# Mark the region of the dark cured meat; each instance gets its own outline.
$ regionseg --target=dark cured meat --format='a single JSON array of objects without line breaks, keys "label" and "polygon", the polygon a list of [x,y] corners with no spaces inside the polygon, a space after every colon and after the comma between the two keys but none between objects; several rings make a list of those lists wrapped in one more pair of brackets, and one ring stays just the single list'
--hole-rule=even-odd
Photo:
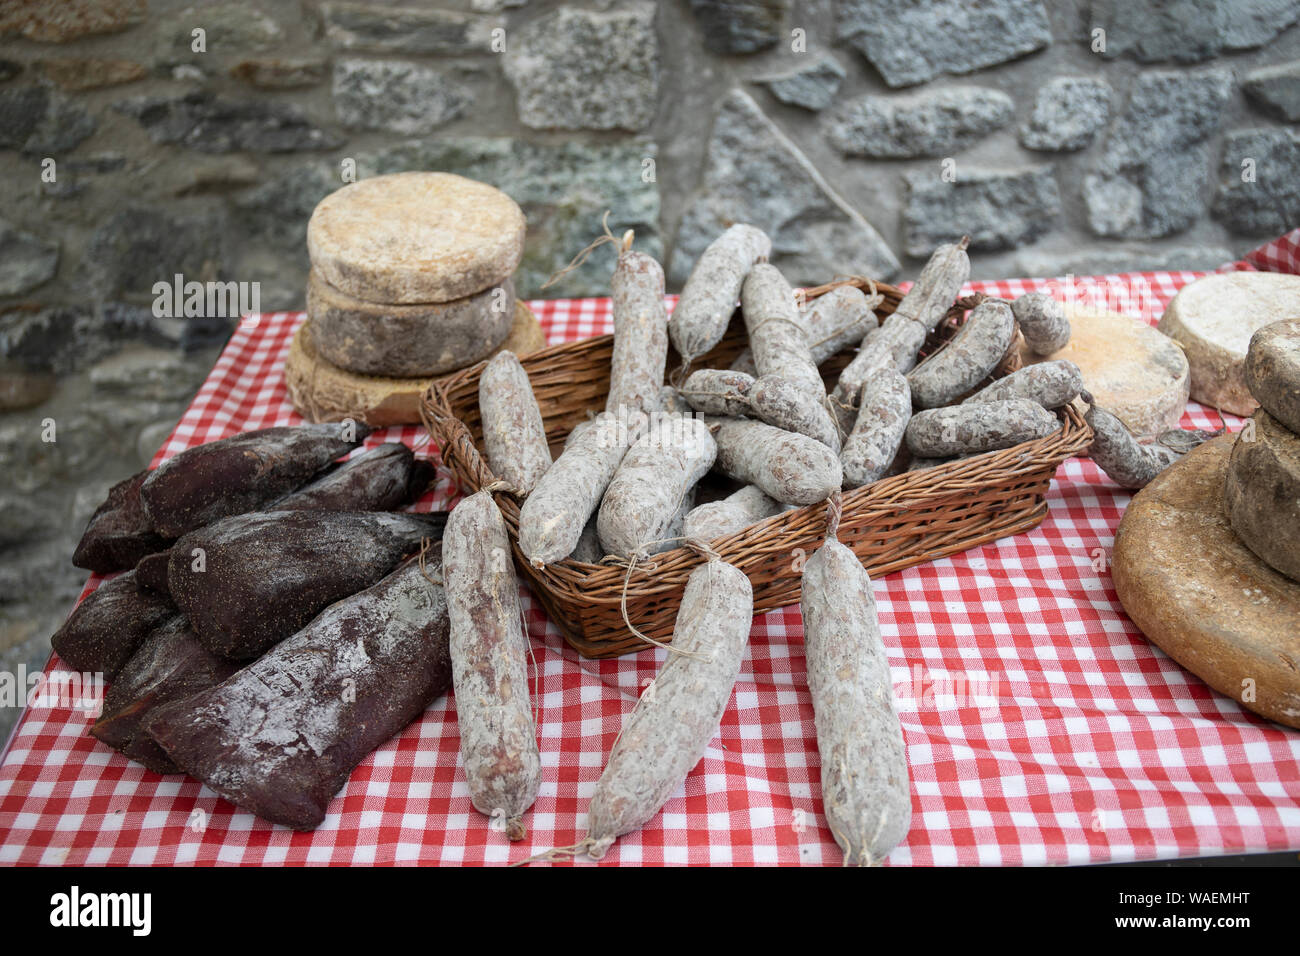
[{"label": "dark cured meat", "polygon": [[137,586],[165,595],[169,594],[167,578],[171,553],[171,549],[148,555],[141,559],[135,567],[135,578]]},{"label": "dark cured meat", "polygon": [[102,672],[106,680],[111,681],[151,630],[175,614],[177,610],[165,596],[141,590],[136,584],[135,575],[132,570],[103,583],[77,606],[67,620],[51,638],[51,644],[65,664],[75,670],[92,673]]},{"label": "dark cured meat", "polygon": [[116,484],[110,490],[106,499],[92,515],[72,558],[73,566],[103,574],[133,568],[143,556],[166,549],[171,542],[154,531],[141,503],[140,488],[151,472],[145,470]]},{"label": "dark cured meat", "polygon": [[359,445],[369,433],[369,427],[359,423],[333,423],[270,428],[246,433],[187,449],[162,464],[147,477],[140,489],[144,510],[158,533],[174,538],[224,517],[261,509],[297,488],[343,454]]},{"label": "dark cured meat", "polygon": [[417,552],[424,538],[440,541],[446,515],[379,512],[270,511],[233,516],[185,535],[172,550],[168,571],[168,589],[178,608],[190,619],[201,643],[215,654],[237,660],[252,659],[299,630],[325,607],[377,582],[394,569],[404,556]]},{"label": "dark cured meat", "polygon": [[432,466],[425,460],[416,461],[410,448],[400,443],[387,443],[357,455],[331,469],[308,484],[269,505],[266,510],[389,511],[409,503],[423,493],[432,475]]},{"label": "dark cured meat", "polygon": [[184,616],[176,615],[152,631],[122,668],[106,694],[102,716],[90,730],[91,735],[158,774],[179,773],[179,769],[153,739],[141,729],[142,722],[155,708],[174,700],[182,700],[222,682],[238,670],[238,665],[214,656],[200,645]]},{"label": "dark cured meat", "polygon": [[144,725],[176,764],[235,804],[270,821],[303,831],[321,824],[330,801],[359,762],[412,721],[451,686],[448,613],[443,588],[427,579],[442,580],[439,561],[426,561],[427,578],[414,559],[376,585],[329,607],[306,627],[217,687],[156,709]]}]

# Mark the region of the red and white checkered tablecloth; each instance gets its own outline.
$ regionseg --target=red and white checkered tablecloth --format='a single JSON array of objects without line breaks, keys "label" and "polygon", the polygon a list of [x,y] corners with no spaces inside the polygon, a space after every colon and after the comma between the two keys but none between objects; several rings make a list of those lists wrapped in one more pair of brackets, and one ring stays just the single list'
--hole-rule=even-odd
[{"label": "red and white checkered tablecloth", "polygon": [[[1130,495],[1115,488],[1089,460],[1064,463],[1050,489],[1048,518],[1033,531],[879,579],[874,588],[907,743],[913,802],[913,827],[888,864],[1054,864],[1136,860],[1300,848],[1300,733],[1260,719],[1213,691],[1146,641],[1119,605],[1107,568],[1114,532]],[[56,707],[28,708],[0,765],[0,863],[153,864],[503,863],[580,840],[590,795],[625,715],[661,662],[663,650],[597,663],[577,656],[522,585],[535,656],[543,782],[522,844],[510,845],[471,806],[461,767],[453,702],[446,697],[358,767],[317,831],[297,834],[240,811],[192,779],[154,775],[88,737],[85,713]],[[840,856],[822,817],[812,706],[806,689],[800,614],[796,606],[756,617],[742,671],[718,735],[688,779],[646,827],[619,840],[605,860],[619,864],[840,863]],[[301,313],[272,313],[245,319],[156,461],[188,447],[251,429],[301,421],[286,401],[281,365]],[[973,283],[972,288],[1008,298],[1040,287],[1118,305],[1153,322],[1176,290],[1199,275],[1182,272],[1105,277],[1066,284],[1033,280]],[[608,300],[532,302],[552,344],[607,331]],[[1300,229],[1228,268],[1300,272]],[[421,440],[414,427],[380,430],[367,443]],[[1190,404],[1184,425],[1217,428],[1216,414]],[[419,509],[447,505],[450,489],[446,473]]]}]

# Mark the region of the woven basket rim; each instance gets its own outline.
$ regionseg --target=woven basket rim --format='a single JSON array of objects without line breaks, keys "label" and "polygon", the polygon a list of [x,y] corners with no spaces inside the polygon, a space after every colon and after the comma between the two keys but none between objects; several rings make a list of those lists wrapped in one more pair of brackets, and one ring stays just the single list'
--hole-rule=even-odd
[{"label": "woven basket rim", "polygon": [[[1048,480],[1062,462],[1082,451],[1091,442],[1091,431],[1076,408],[1068,406],[1058,412],[1062,427],[1050,435],[1007,448],[885,478],[871,484],[842,492],[843,527],[870,528],[874,519],[886,520],[901,513],[936,513],[967,498],[1034,479]],[[518,546],[519,501],[504,488],[492,492],[505,520],[515,556],[524,572],[533,579],[546,606],[580,601],[586,606],[616,610],[649,599],[662,599],[683,587],[687,575],[707,558],[693,547],[683,546],[659,553],[630,570],[625,562],[593,564],[566,559],[540,568],[530,565]],[[465,494],[475,493],[497,480],[466,424],[455,416],[450,395],[462,393],[486,368],[486,360],[434,381],[421,399],[421,417]],[[742,530],[709,543],[723,559],[744,564],[788,554],[793,539],[824,538],[826,501],[771,516]],[[612,333],[550,346],[519,358],[530,377],[560,357],[611,346]],[[954,539],[973,547],[973,540],[990,540],[1034,527],[1046,513],[1045,501],[1030,509],[1021,508],[1005,526],[992,523],[986,536],[970,536],[980,528],[953,530]],[[896,304],[903,294],[896,287],[854,276],[817,288],[824,292],[839,285],[868,283]],[[968,310],[988,296],[977,294],[958,300],[952,312]],[[876,576],[919,562],[910,557],[875,569]],[[563,621],[556,621],[572,644],[587,654]],[[633,650],[647,647],[628,634]],[[930,560],[950,551],[936,552]]]}]

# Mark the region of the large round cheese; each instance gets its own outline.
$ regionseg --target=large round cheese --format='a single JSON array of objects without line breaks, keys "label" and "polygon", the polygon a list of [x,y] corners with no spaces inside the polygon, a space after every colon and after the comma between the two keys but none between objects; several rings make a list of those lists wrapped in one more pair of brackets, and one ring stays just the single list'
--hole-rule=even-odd
[{"label": "large round cheese", "polygon": [[510,278],[473,296],[451,302],[410,305],[377,305],[349,296],[326,283],[314,269],[308,280],[307,311],[312,324],[312,338],[320,355],[340,367],[363,374],[402,377],[437,375],[469,365],[487,356],[509,336],[514,314],[515,290]]},{"label": "large round cheese", "polygon": [[[285,361],[285,376],[288,394],[293,407],[310,422],[337,421],[349,418],[377,427],[400,424],[419,424],[421,420],[419,409],[421,398],[433,379],[429,377],[401,378],[362,375],[340,368],[319,355],[314,345],[310,320],[300,326],[291,343]],[[514,325],[509,336],[496,351],[508,349],[521,357],[545,347],[545,336],[535,316],[523,301],[516,301]]]},{"label": "large round cheese", "polygon": [[1247,387],[1243,367],[1252,335],[1262,327],[1283,319],[1300,317],[1300,276],[1259,272],[1237,272],[1207,276],[1186,286],[1172,299],[1160,321],[1158,328],[1183,345],[1191,370],[1191,397],[1198,402],[1239,415],[1250,415],[1258,404]]},{"label": "large round cheese", "polygon": [[[1231,455],[1225,486],[1225,498],[1231,525],[1243,542],[1259,557],[1280,572],[1300,582],[1300,438],[1261,408],[1253,417],[1253,425],[1239,433]],[[1300,635],[1300,622],[1298,618],[1295,624]]]},{"label": "large round cheese", "polygon": [[525,228],[524,213],[510,197],[492,186],[447,173],[407,172],[364,179],[339,189],[319,202],[308,223],[307,246],[313,266],[327,283],[349,295],[375,304],[408,304],[455,301],[481,292],[514,273],[522,256]]},{"label": "large round cheese", "polygon": [[1300,729],[1300,650],[1295,623],[1300,620],[1300,584],[1274,571],[1243,544],[1230,527],[1222,495],[1229,454],[1236,436],[1224,435],[1203,444],[1172,465],[1136,495],[1127,508],[1115,537],[1112,576],[1122,606],[1148,639],[1213,688],[1257,714]]},{"label": "large round cheese", "polygon": [[1020,350],[1023,364],[1063,359],[1074,363],[1081,372],[1085,388],[1092,394],[1096,403],[1118,417],[1134,434],[1146,437],[1177,426],[1185,408],[1190,381],[1187,361],[1176,344],[1145,322],[1119,313],[1067,306],[1066,311],[1071,327],[1070,339],[1066,346],[1048,356],[1036,355],[1026,345]]},{"label": "large round cheese", "polygon": [[1266,411],[1292,431],[1300,433],[1300,317],[1271,324],[1262,328],[1252,336],[1244,368],[1245,379],[1252,395]]}]

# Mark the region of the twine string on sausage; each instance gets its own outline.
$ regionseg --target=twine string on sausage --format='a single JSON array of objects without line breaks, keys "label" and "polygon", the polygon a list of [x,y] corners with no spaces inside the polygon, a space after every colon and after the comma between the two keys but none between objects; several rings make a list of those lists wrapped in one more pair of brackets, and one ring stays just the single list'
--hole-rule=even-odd
[{"label": "twine string on sausage", "polygon": [[421,547],[417,557],[422,576],[430,583],[443,588],[445,585],[443,580],[430,577],[427,571],[426,560],[426,556],[431,546],[432,542],[431,538],[426,537],[422,538]]},{"label": "twine string on sausage", "polygon": [[[680,536],[642,543],[638,550],[626,558],[614,555],[603,558],[601,563],[626,568],[624,581],[620,596],[620,609],[625,625],[634,636],[648,643],[665,650],[674,655],[688,657],[698,660],[709,660],[699,655],[685,651],[646,635],[634,626],[630,620],[627,607],[627,600],[632,571],[649,556],[645,550],[653,545],[681,541]],[[657,569],[657,563],[642,564],[643,569],[652,572]]]},{"label": "twine string on sausage", "polygon": [[827,501],[827,527],[826,536],[828,540],[837,540],[837,534],[842,515],[842,493],[837,491],[831,494]]},{"label": "twine string on sausage", "polygon": [[[587,259],[597,248],[606,243],[620,244],[620,239],[612,234],[608,225],[608,221],[611,211],[607,209],[602,218],[603,235],[599,236],[576,255],[570,263],[554,274],[540,287],[544,290],[557,282],[565,275],[583,265]],[[622,251],[626,253],[631,244],[632,230],[627,230],[622,239]]]},{"label": "twine string on sausage", "polygon": [[509,864],[509,868],[520,867],[535,862],[543,861],[548,862],[553,862],[580,855],[598,842],[589,836],[585,836],[580,842],[566,847],[552,848],[519,861]]},{"label": "twine string on sausage", "polygon": [[807,332],[806,327],[796,319],[791,319],[784,316],[771,316],[758,322],[754,327],[749,330],[749,334],[751,341],[758,332],[767,325],[773,323],[782,323],[793,327],[797,329],[802,333],[806,340]]}]

